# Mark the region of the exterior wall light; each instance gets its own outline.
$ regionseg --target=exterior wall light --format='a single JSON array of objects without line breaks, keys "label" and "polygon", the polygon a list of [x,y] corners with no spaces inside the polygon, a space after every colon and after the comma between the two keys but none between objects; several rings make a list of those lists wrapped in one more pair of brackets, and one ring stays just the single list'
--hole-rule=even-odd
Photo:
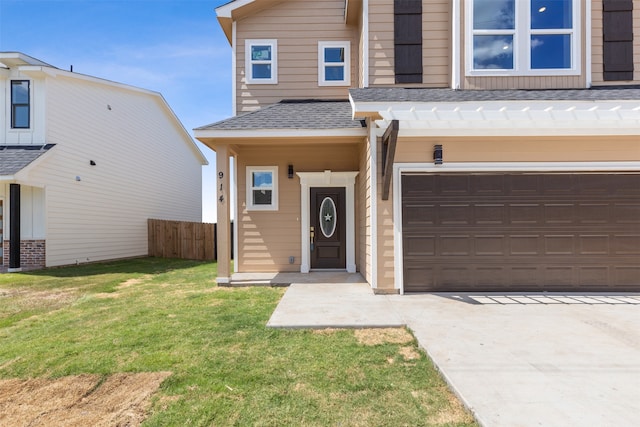
[{"label": "exterior wall light", "polygon": [[289,179],[293,179],[294,173],[294,168],[292,164],[289,164],[288,167],[288,177]]},{"label": "exterior wall light", "polygon": [[434,145],[433,157],[434,163],[434,164],[439,165],[443,164],[443,150],[442,145]]}]

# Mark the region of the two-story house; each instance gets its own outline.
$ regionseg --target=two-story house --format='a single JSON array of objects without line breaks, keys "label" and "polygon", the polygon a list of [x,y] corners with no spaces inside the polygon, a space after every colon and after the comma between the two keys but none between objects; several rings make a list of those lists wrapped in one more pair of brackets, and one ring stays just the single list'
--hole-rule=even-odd
[{"label": "two-story house", "polygon": [[[218,20],[233,50],[233,118],[196,129],[194,136],[217,152],[220,284],[234,280],[229,265],[229,194],[233,190],[238,200],[235,216],[235,272],[308,271],[327,269],[359,271],[376,292],[449,291],[640,290],[640,0],[235,0],[216,9]],[[229,176],[231,158],[235,176]]]},{"label": "two-story house", "polygon": [[147,218],[201,221],[201,167],[208,162],[164,99],[159,93],[57,68],[22,53],[0,52],[0,192],[0,238],[2,242],[2,268],[11,270],[71,264],[148,255]]}]

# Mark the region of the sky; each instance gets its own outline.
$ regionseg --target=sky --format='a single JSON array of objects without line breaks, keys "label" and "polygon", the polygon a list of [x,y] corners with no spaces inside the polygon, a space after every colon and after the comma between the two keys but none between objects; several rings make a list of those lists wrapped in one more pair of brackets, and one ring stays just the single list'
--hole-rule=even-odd
[{"label": "sky", "polygon": [[[189,133],[193,136],[192,129],[227,118],[232,115],[231,95],[231,48],[216,18],[215,9],[229,0],[0,0],[0,51],[18,51],[59,68],[68,70],[72,65],[75,72],[139,87],[161,93]],[[203,222],[216,222],[215,183],[215,153],[198,142],[199,147],[211,164],[203,168]]]}]

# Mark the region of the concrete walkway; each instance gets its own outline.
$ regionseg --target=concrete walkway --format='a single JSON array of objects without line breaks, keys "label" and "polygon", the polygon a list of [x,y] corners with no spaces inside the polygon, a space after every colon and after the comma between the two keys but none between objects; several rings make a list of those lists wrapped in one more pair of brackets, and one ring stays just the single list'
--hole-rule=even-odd
[{"label": "concrete walkway", "polygon": [[507,295],[434,294],[375,296],[366,283],[294,284],[288,289],[267,325],[271,327],[298,328],[408,326],[454,390],[482,425],[489,427],[542,426],[639,426],[640,402],[640,294],[555,294]]}]

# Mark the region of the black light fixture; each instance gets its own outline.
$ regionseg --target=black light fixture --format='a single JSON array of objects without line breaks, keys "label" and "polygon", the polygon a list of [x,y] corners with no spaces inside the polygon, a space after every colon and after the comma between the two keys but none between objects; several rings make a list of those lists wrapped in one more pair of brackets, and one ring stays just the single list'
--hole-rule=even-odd
[{"label": "black light fixture", "polygon": [[91,166],[95,166],[96,164],[94,160],[90,160],[90,164]]},{"label": "black light fixture", "polygon": [[439,165],[443,164],[443,150],[442,145],[434,145],[433,157],[434,163],[434,164]]},{"label": "black light fixture", "polygon": [[288,177],[289,179],[293,179],[294,175],[294,169],[292,164],[289,164],[288,167]]}]

